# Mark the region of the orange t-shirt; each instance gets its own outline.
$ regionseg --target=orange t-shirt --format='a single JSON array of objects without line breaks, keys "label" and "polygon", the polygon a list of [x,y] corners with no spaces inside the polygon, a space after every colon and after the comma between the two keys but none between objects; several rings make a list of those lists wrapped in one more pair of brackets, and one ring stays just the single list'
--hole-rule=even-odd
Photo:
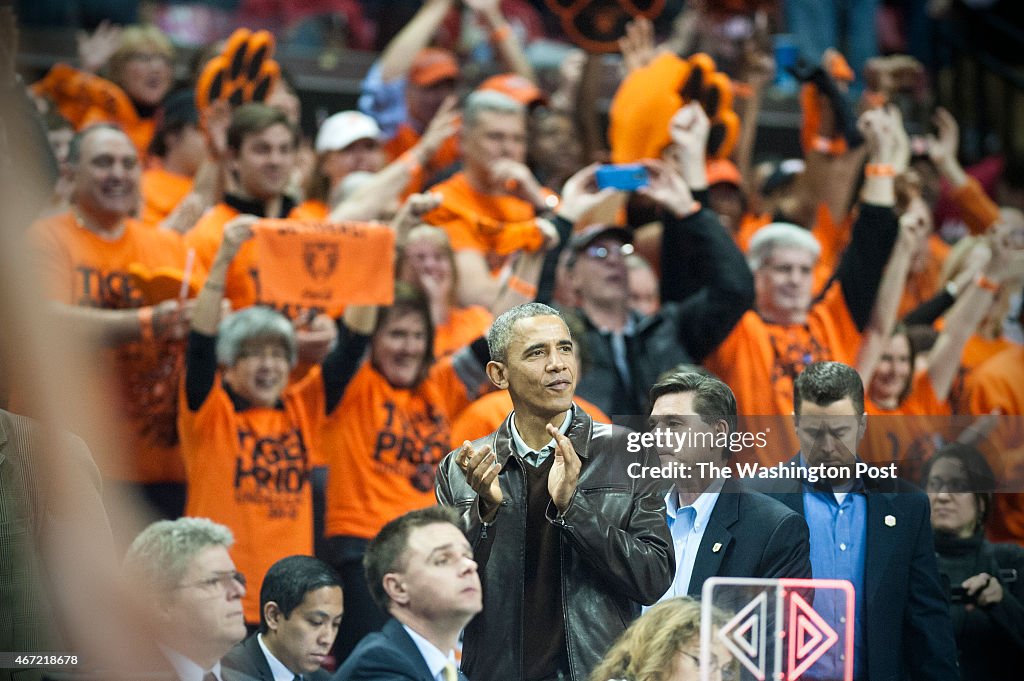
[{"label": "orange t-shirt", "polygon": [[327,536],[374,537],[386,522],[409,511],[435,504],[434,489],[436,467],[449,449],[451,419],[469,403],[467,390],[449,362],[443,361],[432,367],[426,379],[414,389],[394,388],[368,361],[359,369],[348,386],[339,406],[324,425],[322,441],[329,468],[326,496],[325,532]]},{"label": "orange t-shirt", "polygon": [[[465,440],[473,441],[496,431],[513,409],[513,403],[507,390],[499,390],[488,394],[474,401],[461,412],[452,424],[450,445],[452,449],[460,448]],[[595,422],[611,423],[610,419],[600,408],[576,395],[573,401],[589,415]]]},{"label": "orange t-shirt", "polygon": [[243,604],[246,622],[256,624],[260,620],[259,597],[261,580],[272,564],[281,558],[295,554],[313,555],[313,519],[310,474],[311,462],[316,456],[316,437],[324,419],[324,385],[319,368],[312,369],[303,381],[286,388],[281,398],[283,409],[254,407],[237,412],[218,374],[211,392],[197,411],[190,411],[182,389],[180,393],[179,417],[182,451],[188,478],[186,516],[207,517],[232,529],[236,542],[231,549],[237,568],[250,580]]},{"label": "orange t-shirt", "polygon": [[770,465],[787,459],[798,451],[799,445],[790,416],[793,412],[793,380],[810,363],[825,360],[833,360],[851,365],[855,362],[861,336],[846,306],[840,284],[836,282],[829,287],[822,299],[810,309],[806,324],[783,325],[768,323],[754,311],[746,312],[729,336],[705,361],[705,366],[731,387],[735,394],[743,429],[753,432],[765,432],[770,446],[756,452],[755,456],[762,463]]},{"label": "orange t-shirt", "polygon": [[[438,173],[446,169],[461,158],[461,149],[458,135],[454,135],[443,142],[429,162],[422,168],[417,169],[410,178],[405,190],[406,194],[422,191],[425,182]],[[389,162],[395,160],[418,143],[421,136],[408,124],[404,123],[399,126],[395,136],[382,145]]]},{"label": "orange t-shirt", "polygon": [[972,415],[986,415],[997,409],[1001,412],[996,429],[991,434],[982,448],[994,470],[1000,489],[1008,491],[996,494],[994,511],[989,518],[989,537],[994,541],[1013,541],[1024,544],[1024,491],[1024,455],[1024,367],[1024,346],[1015,345],[990,359],[975,370],[968,385],[967,401]]},{"label": "orange t-shirt", "polygon": [[531,204],[514,196],[482,194],[472,187],[462,171],[447,180],[432,187],[431,191],[442,195],[442,205],[424,216],[424,221],[444,229],[448,234],[453,251],[472,250],[488,256],[505,256],[520,250],[535,251],[543,245],[543,235],[537,226],[535,209]]},{"label": "orange t-shirt", "polygon": [[815,223],[811,231],[821,246],[821,255],[815,267],[814,274],[814,292],[822,290],[834,273],[839,264],[842,255],[849,243],[852,232],[852,227],[854,216],[851,212],[839,222],[834,221],[826,203],[822,202],[818,204],[816,212]]},{"label": "orange t-shirt", "polygon": [[865,400],[865,411],[869,416],[867,428],[859,453],[866,461],[882,465],[894,462],[898,465],[899,476],[910,481],[920,481],[922,464],[928,461],[937,449],[953,439],[955,435],[952,420],[952,410],[948,401],[940,401],[935,394],[928,372],[923,370],[914,376],[911,390],[907,397],[894,409],[882,408],[867,396]]},{"label": "orange t-shirt", "polygon": [[[187,251],[179,234],[148,228],[134,219],[126,219],[124,233],[115,240],[107,240],[78,225],[72,213],[68,212],[35,223],[28,232],[29,243],[47,287],[49,298],[72,305],[108,309],[138,308],[145,305],[141,292],[136,289],[127,268],[131,263],[141,263],[151,268],[163,266],[184,268]],[[145,483],[185,480],[178,446],[175,393],[180,379],[183,343],[166,341],[149,343],[135,342],[123,344],[104,353],[110,363],[120,391],[119,413],[125,416],[124,452],[129,455],[122,464],[103,455],[102,450],[95,451],[101,469],[108,477]]]},{"label": "orange t-shirt", "polygon": [[493,321],[494,317],[486,308],[479,306],[469,306],[465,307],[453,307],[450,312],[448,320],[435,329],[434,348],[434,356],[439,359],[452,354],[457,350],[469,344],[485,333]]},{"label": "orange t-shirt", "polygon": [[1003,351],[1017,345],[1004,336],[1000,336],[994,339],[987,339],[978,334],[974,334],[968,340],[961,357],[960,366],[951,391],[950,401],[956,413],[970,413],[965,395],[974,371],[985,362]]},{"label": "orange t-shirt", "polygon": [[290,213],[291,218],[302,220],[323,221],[329,219],[330,209],[327,204],[322,201],[314,199],[309,199],[295,207]]},{"label": "orange t-shirt", "polygon": [[927,261],[922,269],[916,272],[911,272],[906,281],[897,316],[901,318],[936,295],[939,291],[943,266],[951,248],[939,237],[933,234],[928,239],[927,245],[928,251]]},{"label": "orange t-shirt", "polygon": [[193,185],[193,178],[170,172],[165,169],[158,163],[143,172],[141,182],[142,205],[141,220],[146,225],[157,226],[170,214],[192,189]]}]

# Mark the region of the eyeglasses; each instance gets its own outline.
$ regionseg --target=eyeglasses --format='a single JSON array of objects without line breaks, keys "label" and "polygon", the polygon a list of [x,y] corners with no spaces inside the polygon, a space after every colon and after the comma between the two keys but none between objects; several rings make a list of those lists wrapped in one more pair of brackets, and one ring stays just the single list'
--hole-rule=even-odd
[{"label": "eyeglasses", "polygon": [[927,492],[936,494],[944,492],[949,493],[965,493],[971,491],[969,482],[964,478],[953,478],[948,480],[935,476],[928,478],[925,486]]},{"label": "eyeglasses", "polygon": [[[728,664],[724,667],[722,667],[717,657],[712,654],[710,662],[710,672],[714,674],[718,673],[723,681],[735,681],[739,678],[737,672],[732,664]],[[699,656],[683,651],[679,652],[690,659],[699,670],[700,667],[700,660]]]},{"label": "eyeglasses", "polygon": [[219,585],[226,592],[230,590],[236,583],[244,588],[247,583],[246,577],[241,572],[235,571],[218,573],[216,576],[210,578],[190,583],[178,585],[175,589],[183,589],[196,587],[208,591],[212,591]]},{"label": "eyeglasses", "polygon": [[589,246],[582,252],[589,257],[601,260],[607,259],[613,252],[617,252],[620,256],[625,257],[633,253],[634,249],[633,244],[622,244],[616,249],[612,249],[602,246]]}]

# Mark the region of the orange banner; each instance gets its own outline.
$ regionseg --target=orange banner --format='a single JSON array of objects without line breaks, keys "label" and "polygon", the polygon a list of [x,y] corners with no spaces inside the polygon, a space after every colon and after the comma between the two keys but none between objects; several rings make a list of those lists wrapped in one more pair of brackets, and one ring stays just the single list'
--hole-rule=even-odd
[{"label": "orange banner", "polygon": [[275,304],[295,304],[332,309],[345,305],[388,305],[393,302],[395,241],[393,231],[385,225],[351,222],[333,223],[279,219],[263,219],[254,225],[261,300]]}]

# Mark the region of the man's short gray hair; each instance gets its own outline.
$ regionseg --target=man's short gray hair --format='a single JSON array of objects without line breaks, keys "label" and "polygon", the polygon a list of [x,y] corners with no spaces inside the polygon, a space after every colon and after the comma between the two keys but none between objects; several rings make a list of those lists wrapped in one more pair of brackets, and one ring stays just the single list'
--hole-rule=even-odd
[{"label": "man's short gray hair", "polygon": [[120,133],[126,137],[127,135],[122,127],[114,123],[104,122],[99,122],[87,126],[74,134],[69,144],[66,161],[70,165],[77,165],[81,159],[81,151],[86,139],[95,132],[106,130]]},{"label": "man's short gray hair", "polygon": [[507,363],[508,348],[511,342],[515,323],[521,320],[541,316],[556,316],[565,323],[565,319],[559,311],[547,305],[541,303],[531,302],[514,307],[500,315],[493,323],[488,333],[487,340],[489,352],[492,360],[501,363]]},{"label": "man's short gray hair", "polygon": [[769,224],[755,232],[748,247],[747,261],[751,271],[756,271],[761,268],[770,257],[775,249],[782,248],[797,248],[812,254],[816,260],[820,257],[821,247],[817,239],[807,230],[794,224],[778,222]]},{"label": "man's short gray hair", "polygon": [[509,96],[499,92],[488,90],[478,90],[468,95],[463,108],[463,126],[468,129],[474,126],[483,112],[494,112],[504,114],[516,114],[525,115],[526,109],[524,105]]},{"label": "man's short gray hair", "polygon": [[206,518],[182,517],[175,520],[163,520],[152,523],[137,536],[129,547],[124,560],[125,573],[147,588],[162,592],[169,592],[180,583],[193,556],[208,546],[222,546],[227,549],[235,542],[232,533],[227,527]]},{"label": "man's short gray hair", "polygon": [[297,342],[293,325],[283,315],[267,307],[259,306],[252,306],[231,314],[221,322],[216,343],[216,354],[218,362],[223,366],[229,367],[234,365],[237,360],[243,344],[250,340],[264,338],[278,339],[287,350],[290,364],[294,367],[297,361]]}]

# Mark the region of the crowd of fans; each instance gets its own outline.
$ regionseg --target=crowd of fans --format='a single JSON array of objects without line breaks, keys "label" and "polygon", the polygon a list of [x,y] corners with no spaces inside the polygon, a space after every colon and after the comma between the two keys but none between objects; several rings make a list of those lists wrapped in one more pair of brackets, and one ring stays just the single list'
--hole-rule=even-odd
[{"label": "crowd of fans", "polygon": [[[959,160],[961,127],[928,91],[937,74],[908,55],[880,57],[871,16],[877,3],[818,3],[688,2],[672,21],[635,18],[621,41],[621,72],[611,85],[597,60],[565,44],[553,80],[530,63],[528,43],[561,37],[532,2],[424,0],[388,39],[362,84],[357,110],[332,113],[315,131],[299,129],[301,98],[284,74],[264,96],[210,100],[195,82],[174,82],[175,45],[156,25],[102,26],[80,41],[80,63],[58,65],[34,84],[17,81],[10,55],[2,61],[6,134],[32,140],[52,171],[49,200],[19,234],[48,303],[43,312],[56,326],[87,334],[117,416],[117,437],[90,445],[106,490],[138,494],[157,518],[210,518],[210,526],[153,525],[132,543],[126,567],[157,590],[161,565],[188,583],[211,570],[218,576],[202,588],[226,592],[222,609],[262,635],[263,652],[287,650],[278,626],[307,604],[294,588],[286,608],[260,589],[287,591],[282,558],[315,555],[324,562],[303,567],[324,604],[312,659],[339,668],[364,636],[385,626],[397,596],[382,600],[367,579],[374,539],[391,520],[432,505],[444,455],[501,427],[514,404],[487,337],[494,319],[534,300],[557,307],[572,334],[577,408],[601,424],[652,414],[651,388],[681,364],[712,373],[735,392],[736,430],[770,434],[767,445],[731,452],[734,460],[774,465],[801,451],[793,383],[810,365],[830,360],[854,367],[863,382],[867,428],[858,456],[877,467],[895,463],[900,476],[928,492],[939,569],[961,599],[950,604],[963,679],[987,679],[1024,658],[1024,392],[1024,174],[1010,151],[966,169]],[[392,303],[324,306],[275,299],[265,291],[273,266],[253,234],[267,217],[310,229],[325,223],[356,224],[393,233],[393,264],[382,262]],[[597,668],[593,679],[697,679],[700,605],[685,597],[658,604],[630,627]],[[771,34],[798,36],[801,129],[792,131],[800,159],[762,150],[756,118],[775,78]],[[242,2],[251,27],[303,32],[322,27],[311,3]],[[219,634],[190,661],[223,681],[233,677],[217,662],[245,630],[219,622]],[[321,14],[345,15],[348,46],[373,48],[366,3],[338,1]],[[601,185],[599,166],[608,161],[639,164],[646,181],[631,191]],[[29,411],[25,388],[7,380],[0,444]],[[146,522],[112,515],[113,545],[128,546]],[[167,645],[188,659],[189,627],[167,623]],[[16,45],[18,25],[3,8],[0,42]],[[317,668],[274,652],[294,674],[313,678]],[[817,27],[838,22],[833,4],[849,12],[843,37]],[[741,35],[694,59],[692,52],[730,31]],[[0,518],[26,495],[11,495],[4,474]],[[179,678],[201,678],[171,655]],[[453,32],[475,40],[453,52]],[[731,673],[724,659],[711,670],[722,679]],[[25,632],[13,645],[46,640]],[[607,121],[594,110],[609,100]]]}]

